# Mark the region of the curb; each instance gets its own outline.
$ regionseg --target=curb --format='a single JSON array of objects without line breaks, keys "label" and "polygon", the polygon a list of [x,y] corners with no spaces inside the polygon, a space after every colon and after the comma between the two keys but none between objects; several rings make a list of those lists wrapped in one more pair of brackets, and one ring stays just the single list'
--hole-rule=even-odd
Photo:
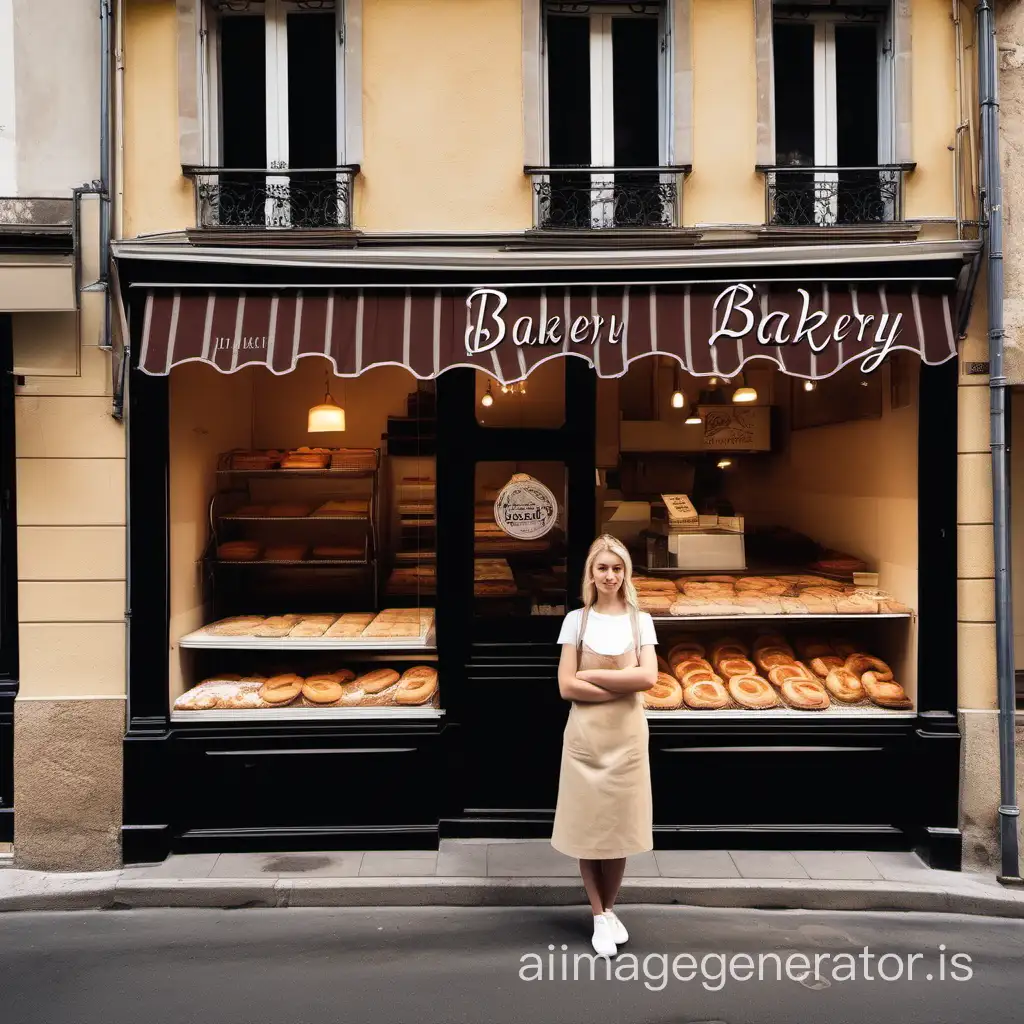
[{"label": "curb", "polygon": [[[176,908],[203,909],[370,907],[543,907],[584,905],[579,882],[562,878],[443,878],[425,877],[312,879],[94,879],[82,876],[44,876],[0,897],[0,912]],[[1024,919],[1024,897],[981,883],[961,891],[909,882],[894,882],[777,880],[752,883],[747,880],[636,879],[624,881],[619,901],[626,904],[667,905],[725,909],[768,909],[937,913]]]}]

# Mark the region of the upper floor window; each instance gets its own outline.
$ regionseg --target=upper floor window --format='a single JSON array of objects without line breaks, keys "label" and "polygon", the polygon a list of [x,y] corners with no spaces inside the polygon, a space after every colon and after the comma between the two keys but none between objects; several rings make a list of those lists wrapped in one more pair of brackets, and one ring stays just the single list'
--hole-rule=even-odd
[{"label": "upper floor window", "polygon": [[218,172],[199,176],[200,221],[219,225],[316,228],[348,226],[351,176],[344,170],[344,34],[342,0],[213,0],[206,5],[201,35],[204,45],[205,149]]},{"label": "upper floor window", "polygon": [[666,161],[668,149],[668,56],[666,11],[661,3],[551,3],[544,8],[545,137],[548,169],[575,168],[575,173],[535,174],[539,226],[573,228],[670,226],[677,221],[675,176],[659,169]]},{"label": "upper floor window", "polygon": [[[893,42],[891,4],[859,1],[856,5],[839,0],[825,7],[796,0],[775,0],[773,17],[775,154],[774,222],[786,224],[837,224],[895,220],[902,176],[900,169],[886,166],[894,159]],[[786,171],[791,167],[814,168],[807,171]]]}]

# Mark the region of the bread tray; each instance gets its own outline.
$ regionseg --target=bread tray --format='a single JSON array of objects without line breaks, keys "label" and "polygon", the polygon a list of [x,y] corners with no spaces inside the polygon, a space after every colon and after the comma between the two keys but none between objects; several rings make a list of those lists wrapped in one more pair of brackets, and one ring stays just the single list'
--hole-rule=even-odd
[{"label": "bread tray", "polygon": [[239,722],[270,722],[344,720],[439,719],[446,713],[443,709],[431,707],[398,707],[374,706],[370,707],[308,708],[273,708],[250,710],[171,711],[170,720],[175,723],[189,722],[193,724]]},{"label": "bread tray", "polygon": [[417,637],[381,638],[310,637],[300,638],[283,637],[279,638],[244,636],[227,636],[211,634],[201,629],[180,637],[178,647],[192,649],[256,650],[283,650],[414,651],[435,651],[436,647],[433,629]]},{"label": "bread tray", "polygon": [[[705,719],[724,719],[743,720],[771,718],[833,719],[886,718],[915,718],[918,712],[912,710],[900,710],[888,709],[868,704],[846,706],[833,703],[827,708],[819,710],[803,710],[786,707],[779,707],[761,710],[753,709],[729,708],[719,710],[682,708],[671,710],[644,709],[648,721],[673,720],[695,721]],[[184,712],[184,714],[197,714],[194,712]]]},{"label": "bread tray", "polygon": [[913,612],[890,613],[807,613],[713,615],[670,615],[652,614],[652,619],[656,624],[734,621],[784,621],[791,624],[807,621],[834,620],[857,621],[875,621],[883,619],[909,619],[913,617]]}]

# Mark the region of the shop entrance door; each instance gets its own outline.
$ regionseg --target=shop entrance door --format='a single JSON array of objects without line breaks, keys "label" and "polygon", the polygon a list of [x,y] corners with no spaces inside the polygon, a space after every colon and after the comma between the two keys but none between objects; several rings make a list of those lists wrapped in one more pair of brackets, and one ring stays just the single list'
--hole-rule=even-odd
[{"label": "shop entrance door", "polygon": [[[578,605],[581,571],[595,531],[595,379],[593,370],[579,359],[564,359],[564,417],[558,426],[492,427],[479,421],[480,390],[474,371],[458,369],[443,374],[437,381],[438,421],[437,493],[438,497],[438,631],[446,710],[453,733],[451,800],[441,827],[441,836],[549,836],[555,806],[562,732],[569,708],[557,691],[558,632],[565,612]],[[542,541],[520,542],[504,533],[493,518],[494,492],[515,473],[524,473],[544,484],[555,497],[559,512],[554,526]]]}]

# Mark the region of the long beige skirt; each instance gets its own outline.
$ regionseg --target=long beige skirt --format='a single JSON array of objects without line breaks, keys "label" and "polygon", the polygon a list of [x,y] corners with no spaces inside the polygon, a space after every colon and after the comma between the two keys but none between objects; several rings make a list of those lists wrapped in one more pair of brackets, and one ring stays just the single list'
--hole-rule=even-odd
[{"label": "long beige skirt", "polygon": [[558,795],[551,842],[555,849],[571,857],[581,859],[615,859],[653,850],[653,818],[649,753],[649,729],[639,694],[628,694],[619,699],[603,703],[573,703],[564,732]]}]

